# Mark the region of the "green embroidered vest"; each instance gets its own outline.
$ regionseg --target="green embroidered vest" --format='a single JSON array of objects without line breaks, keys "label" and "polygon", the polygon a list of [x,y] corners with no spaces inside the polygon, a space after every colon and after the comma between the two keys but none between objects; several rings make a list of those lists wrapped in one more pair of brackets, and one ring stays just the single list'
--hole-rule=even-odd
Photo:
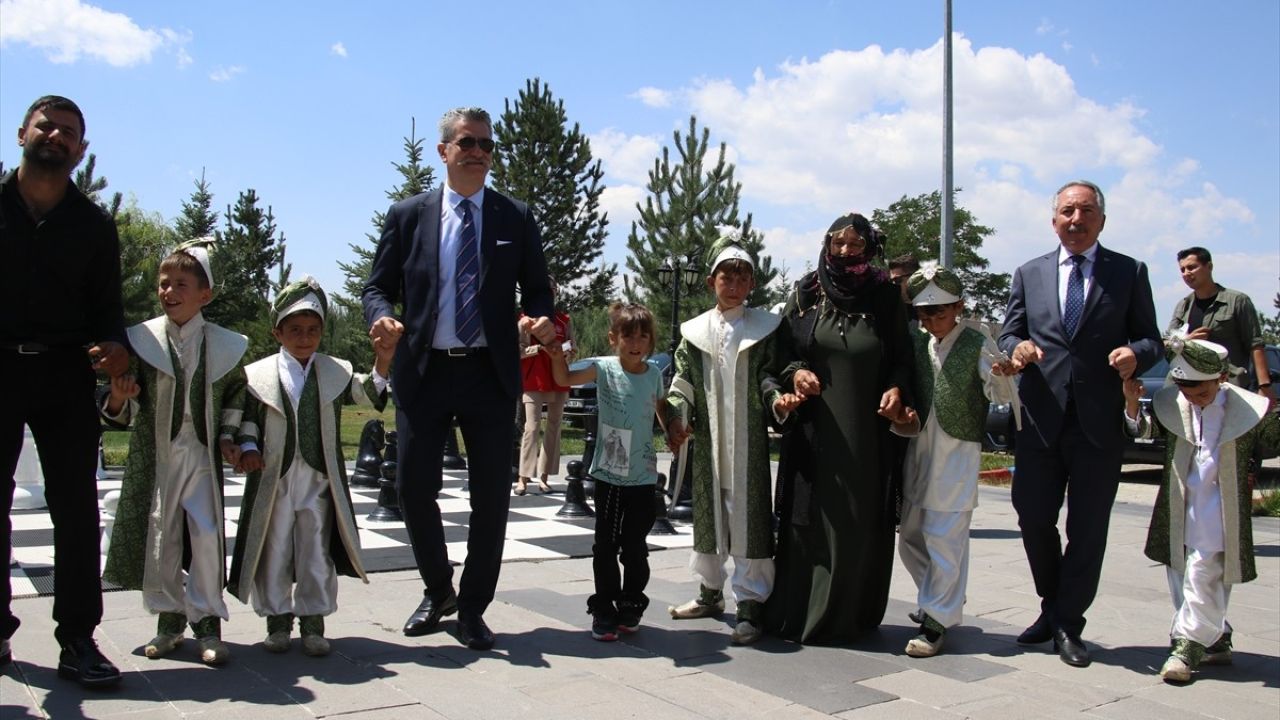
[{"label": "green embroidered vest", "polygon": [[308,465],[323,474],[327,473],[324,457],[323,445],[320,436],[320,404],[316,372],[313,367],[305,379],[300,397],[296,417],[289,395],[281,385],[281,395],[289,428],[295,431],[288,434],[281,474],[287,472],[291,465],[295,450],[294,444],[296,436],[296,449]]},{"label": "green embroidered vest", "polygon": [[961,331],[942,364],[941,372],[936,374],[929,353],[930,333],[921,331],[912,337],[916,358],[916,409],[922,425],[926,422],[930,412],[936,412],[939,426],[952,437],[964,441],[980,442],[983,436],[989,404],[984,394],[984,383],[978,372],[978,363],[985,339],[981,333],[966,327]]},{"label": "green embroidered vest", "polygon": [[[209,433],[205,425],[205,348],[202,341],[198,354],[198,360],[192,379],[192,386],[189,391],[189,398],[194,430],[198,440],[205,446],[209,445],[208,437]],[[185,371],[171,342],[168,343],[170,358],[175,374],[175,384],[171,428],[171,440],[176,438],[181,429],[184,413],[185,405],[188,400]]]}]

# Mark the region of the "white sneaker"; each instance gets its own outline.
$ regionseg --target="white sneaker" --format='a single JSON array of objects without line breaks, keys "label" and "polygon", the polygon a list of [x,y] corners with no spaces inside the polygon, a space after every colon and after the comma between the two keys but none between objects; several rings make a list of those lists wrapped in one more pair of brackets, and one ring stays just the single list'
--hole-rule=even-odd
[{"label": "white sneaker", "polygon": [[1192,668],[1184,659],[1175,655],[1171,655],[1163,665],[1160,671],[1160,676],[1167,682],[1176,682],[1181,683],[1190,681],[1192,676]]}]

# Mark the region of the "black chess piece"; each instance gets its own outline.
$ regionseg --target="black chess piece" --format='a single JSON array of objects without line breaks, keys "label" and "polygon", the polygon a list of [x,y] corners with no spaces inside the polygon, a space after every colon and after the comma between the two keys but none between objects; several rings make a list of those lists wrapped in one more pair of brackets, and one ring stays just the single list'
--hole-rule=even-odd
[{"label": "black chess piece", "polygon": [[467,469],[467,463],[460,453],[460,444],[457,435],[458,431],[455,419],[450,431],[446,436],[444,446],[442,462],[443,469]]},{"label": "black chess piece", "polygon": [[566,486],[564,493],[565,499],[563,505],[556,513],[556,517],[572,518],[593,517],[595,512],[587,505],[583,484],[583,463],[575,460],[568,463],[567,468]]},{"label": "black chess piece", "polygon": [[385,442],[385,427],[382,420],[376,418],[368,421],[362,431],[354,470],[349,482],[353,485],[369,487],[378,487],[381,474],[381,466],[383,461],[382,452]]},{"label": "black chess piece", "polygon": [[[596,432],[598,425],[598,409],[593,409],[584,422],[585,433],[584,438],[584,449],[582,462],[585,467],[589,468],[594,460],[596,443]],[[594,499],[595,479],[588,474],[583,479],[583,487],[586,498]]]},{"label": "black chess piece", "polygon": [[[690,437],[686,441],[687,445],[686,456],[687,460],[684,475],[684,480],[681,484],[679,497],[673,499],[667,516],[671,521],[683,524],[691,524],[693,518],[692,495],[692,459],[694,438]],[[670,467],[670,477],[675,478],[677,470],[677,458],[673,458]],[[666,489],[667,494],[674,491],[674,486]]]},{"label": "black chess piece", "polygon": [[378,506],[367,516],[367,520],[383,522],[403,522],[403,517],[399,504],[398,491],[396,485],[398,449],[396,431],[390,431],[385,433],[385,441],[384,460],[380,466],[381,478],[379,482]]},{"label": "black chess piece", "polygon": [[667,497],[665,489],[667,477],[659,472],[657,483],[655,485],[655,522],[647,535],[675,535],[679,534],[668,518]]}]

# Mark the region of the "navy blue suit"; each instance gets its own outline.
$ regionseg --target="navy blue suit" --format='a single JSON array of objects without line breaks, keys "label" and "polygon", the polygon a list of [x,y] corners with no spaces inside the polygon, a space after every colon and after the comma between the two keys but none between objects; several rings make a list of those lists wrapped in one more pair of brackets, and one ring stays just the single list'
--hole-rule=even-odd
[{"label": "navy blue suit", "polygon": [[[441,486],[443,444],[455,418],[461,430],[468,460],[471,501],[471,516],[466,565],[458,592],[458,611],[482,614],[493,598],[501,563],[512,478],[510,460],[517,398],[520,392],[516,289],[519,284],[522,310],[531,317],[551,316],[553,303],[540,234],[528,207],[487,187],[484,194],[480,244],[480,306],[487,349],[461,358],[432,350],[439,305],[439,249],[443,188],[395,203],[388,212],[363,299],[365,319],[371,324],[383,316],[399,317],[405,328],[392,365],[391,384],[396,405],[399,446],[398,483],[406,524],[426,593],[441,600],[452,591],[452,569],[448,560],[437,497]],[[395,313],[396,304],[402,304],[403,314]]]},{"label": "navy blue suit", "polygon": [[[1106,543],[1111,506],[1118,486],[1124,438],[1122,381],[1117,371],[1108,364],[1111,351],[1127,344],[1138,358],[1138,374],[1156,362],[1162,350],[1146,265],[1130,257],[1098,246],[1082,318],[1073,336],[1068,336],[1063,326],[1058,289],[1058,248],[1021,266],[1015,273],[999,346],[1010,355],[1019,342],[1030,339],[1045,352],[1043,360],[1024,369],[1019,386],[1023,415],[1015,452],[1016,469],[1012,497],[1043,615],[1056,627],[1078,637],[1085,625],[1084,615],[1096,594]],[[1067,545],[1064,552],[1056,525],[1068,486]]]}]

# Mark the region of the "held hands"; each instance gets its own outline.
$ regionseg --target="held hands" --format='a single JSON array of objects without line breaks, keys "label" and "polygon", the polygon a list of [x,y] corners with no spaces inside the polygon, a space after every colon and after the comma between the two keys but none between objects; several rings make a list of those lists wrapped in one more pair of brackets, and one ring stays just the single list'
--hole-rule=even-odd
[{"label": "held hands", "polygon": [[914,432],[918,427],[919,419],[917,413],[913,408],[904,406],[902,410],[897,418],[889,418],[895,427],[905,433]]},{"label": "held hands", "polygon": [[671,417],[668,421],[666,429],[666,436],[667,446],[670,451],[675,452],[686,442],[687,438],[691,435],[692,429],[686,426],[679,417]]},{"label": "held hands", "polygon": [[899,387],[892,387],[885,391],[882,396],[878,410],[878,414],[896,423],[902,421],[904,407],[901,400]]},{"label": "held hands", "polygon": [[375,359],[374,366],[379,375],[385,378],[389,377],[390,370],[398,342],[396,341],[381,341],[376,338],[372,338],[372,342]]},{"label": "held hands", "polygon": [[816,374],[806,369],[796,370],[793,379],[794,394],[801,396],[802,398],[814,396],[820,394],[822,390],[821,383]]},{"label": "held hands", "polygon": [[1144,393],[1144,389],[1140,380],[1135,377],[1129,377],[1124,380],[1122,384],[1122,388],[1125,399],[1125,412],[1132,419],[1136,419],[1138,414],[1139,402]]},{"label": "held hands", "polygon": [[401,322],[390,316],[383,316],[374,322],[370,329],[369,334],[374,346],[375,354],[388,348],[393,351],[404,331],[404,326]]},{"label": "held hands", "polygon": [[543,345],[555,344],[556,336],[555,326],[548,317],[544,317],[532,318],[526,317],[521,320],[523,330],[528,333]]},{"label": "held hands", "polygon": [[1043,360],[1044,356],[1043,350],[1031,340],[1025,340],[1017,344],[1014,349],[1010,361],[1015,373],[1019,372],[1029,365],[1038,363]]},{"label": "held hands", "polygon": [[240,470],[240,463],[242,455],[241,450],[237,444],[230,438],[223,437],[219,441],[219,448],[224,461],[238,471]]},{"label": "held hands", "polygon": [[129,359],[128,351],[119,343],[111,341],[106,341],[94,345],[88,348],[87,352],[91,360],[91,365],[94,369],[105,373],[113,379],[118,377],[127,371]]},{"label": "held hands", "polygon": [[782,393],[774,402],[773,407],[774,415],[785,418],[788,414],[796,409],[799,405],[805,401],[806,396],[794,393]]},{"label": "held hands", "polygon": [[260,451],[254,450],[244,451],[240,456],[240,461],[236,468],[237,471],[247,473],[263,470],[264,464]]},{"label": "held hands", "polygon": [[1201,326],[1191,331],[1185,335],[1185,338],[1189,340],[1210,340],[1210,332],[1209,328],[1205,326]]},{"label": "held hands", "polygon": [[124,406],[129,400],[138,396],[140,392],[140,387],[132,374],[125,373],[112,378],[110,388],[110,394],[107,405],[107,412],[111,415],[118,415]]},{"label": "held hands", "polygon": [[991,371],[994,376],[1012,376],[1018,374],[1019,370],[1012,360],[1006,358],[993,363]]},{"label": "held hands", "polygon": [[1111,367],[1115,368],[1120,375],[1121,379],[1126,380],[1132,377],[1136,370],[1137,364],[1137,360],[1136,356],[1131,348],[1127,346],[1122,346],[1115,349],[1109,354],[1108,361]]}]

